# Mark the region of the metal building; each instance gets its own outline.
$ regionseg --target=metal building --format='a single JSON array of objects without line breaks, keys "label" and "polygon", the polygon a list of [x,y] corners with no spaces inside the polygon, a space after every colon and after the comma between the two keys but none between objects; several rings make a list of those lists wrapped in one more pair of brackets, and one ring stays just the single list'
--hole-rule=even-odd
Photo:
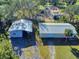
[{"label": "metal building", "polygon": [[64,34],[65,29],[69,29],[73,31],[73,36],[71,37],[73,37],[77,34],[76,30],[74,26],[68,23],[39,23],[39,34],[41,38],[65,38],[66,36]]}]

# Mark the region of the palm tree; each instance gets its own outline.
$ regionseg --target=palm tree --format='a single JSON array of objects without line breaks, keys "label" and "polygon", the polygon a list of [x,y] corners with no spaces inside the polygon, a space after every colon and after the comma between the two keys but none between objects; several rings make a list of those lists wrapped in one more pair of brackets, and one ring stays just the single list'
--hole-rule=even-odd
[{"label": "palm tree", "polygon": [[32,18],[37,12],[38,14],[38,10],[39,11],[37,7],[40,5],[40,0],[39,1],[37,0],[32,0],[34,1],[30,0],[12,0],[12,2],[10,3],[12,3],[9,7],[9,8],[4,9],[8,11],[5,12],[7,13],[7,17],[13,16],[12,17],[14,16],[18,18],[18,17],[21,18],[27,18],[25,17]]}]

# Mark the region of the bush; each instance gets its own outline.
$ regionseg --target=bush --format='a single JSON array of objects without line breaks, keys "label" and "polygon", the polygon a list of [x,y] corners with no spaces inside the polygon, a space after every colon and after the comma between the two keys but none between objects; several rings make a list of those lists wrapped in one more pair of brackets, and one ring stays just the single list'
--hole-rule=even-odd
[{"label": "bush", "polygon": [[60,8],[64,8],[63,9],[67,7],[67,5],[64,1],[63,3],[58,3],[58,5],[56,5]]},{"label": "bush", "polygon": [[70,29],[65,29],[65,33],[64,31],[65,36],[72,36],[73,35],[73,31]]},{"label": "bush", "polygon": [[5,39],[0,37],[1,41],[0,39],[0,59],[19,59],[17,55],[16,56],[12,48],[10,41],[6,39],[5,41]]}]

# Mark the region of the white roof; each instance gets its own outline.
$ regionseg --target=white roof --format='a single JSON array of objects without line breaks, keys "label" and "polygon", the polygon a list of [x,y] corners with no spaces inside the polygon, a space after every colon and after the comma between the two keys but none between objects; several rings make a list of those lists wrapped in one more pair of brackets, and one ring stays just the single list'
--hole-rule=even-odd
[{"label": "white roof", "polygon": [[10,26],[9,31],[20,30],[22,30],[32,32],[32,22],[28,20],[22,19],[20,20],[18,20],[12,23],[11,28]]},{"label": "white roof", "polygon": [[66,28],[67,29],[71,29],[72,30],[74,34],[78,34],[77,33],[75,29],[75,27],[68,23],[39,23],[39,32],[42,33],[47,33],[60,34],[62,33],[63,34]]}]

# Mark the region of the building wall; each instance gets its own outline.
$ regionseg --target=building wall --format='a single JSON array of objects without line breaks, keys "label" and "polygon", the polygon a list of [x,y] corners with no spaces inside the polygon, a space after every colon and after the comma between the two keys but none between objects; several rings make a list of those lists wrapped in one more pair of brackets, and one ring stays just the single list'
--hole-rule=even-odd
[{"label": "building wall", "polygon": [[16,31],[18,30],[14,31],[11,31],[9,35],[11,37],[15,37],[13,38],[18,37],[22,37],[22,31]]},{"label": "building wall", "polygon": [[65,37],[64,34],[57,34],[49,33],[51,34],[47,33],[41,33],[40,36],[42,38],[64,38]]},{"label": "building wall", "polygon": [[[51,33],[41,33],[40,36],[42,38],[65,38],[67,37],[63,34],[65,33],[58,34],[60,33],[55,34]],[[75,38],[73,34],[72,38]]]}]

